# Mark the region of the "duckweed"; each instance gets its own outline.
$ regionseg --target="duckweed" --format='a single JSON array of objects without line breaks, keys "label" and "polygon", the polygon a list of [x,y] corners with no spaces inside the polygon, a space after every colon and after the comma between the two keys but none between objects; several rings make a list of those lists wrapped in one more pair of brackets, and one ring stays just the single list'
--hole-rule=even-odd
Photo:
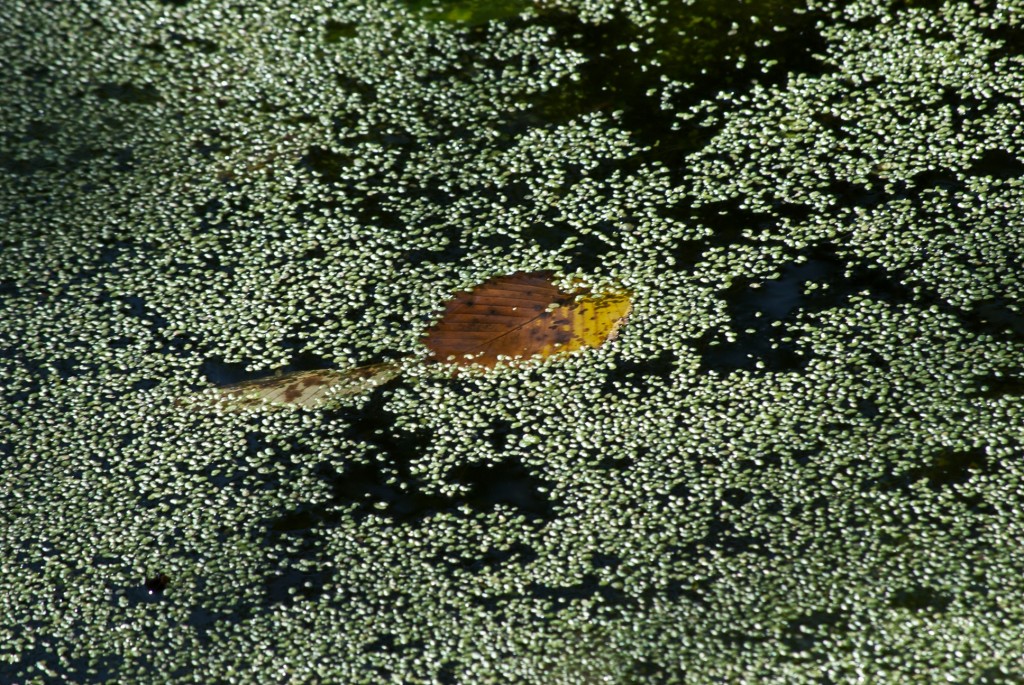
[{"label": "duckweed", "polygon": [[[1024,631],[1021,573],[1024,326],[1021,308],[1021,9],[1017,2],[750,1],[734,14],[714,2],[567,0],[545,3],[394,3],[177,0],[126,3],[6,3],[0,13],[5,108],[0,108],[0,374],[0,679],[6,682],[675,683],[1018,682]],[[416,366],[397,383],[316,411],[216,413],[175,402],[203,388],[285,370],[404,359],[445,295],[500,274],[548,269],[630,289],[635,299],[630,322],[617,340],[578,356],[469,376]]]}]

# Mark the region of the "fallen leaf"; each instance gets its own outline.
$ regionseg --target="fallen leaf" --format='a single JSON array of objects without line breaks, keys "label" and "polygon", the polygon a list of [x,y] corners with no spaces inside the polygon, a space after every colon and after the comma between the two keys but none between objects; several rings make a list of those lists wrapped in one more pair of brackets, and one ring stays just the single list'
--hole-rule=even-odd
[{"label": "fallen leaf", "polygon": [[499,362],[536,356],[543,357],[599,346],[615,335],[631,309],[631,296],[622,292],[593,296],[585,290],[565,292],[553,284],[551,272],[520,273],[491,279],[470,290],[458,293],[449,301],[439,321],[426,331],[422,340],[436,361],[459,365],[476,364],[492,368]]},{"label": "fallen leaf", "polygon": [[[594,295],[587,288],[565,293],[554,284],[551,271],[515,273],[490,279],[470,290],[457,293],[448,302],[438,321],[425,331],[421,341],[430,353],[425,362],[458,366],[477,365],[490,368],[499,364],[532,357],[544,358],[588,348],[597,348],[616,335],[631,310],[631,296],[623,291]],[[268,405],[287,405],[311,408],[321,406],[334,397],[361,393],[387,382],[399,374],[400,364],[385,363],[340,370],[328,369],[304,371],[267,377],[219,388],[214,395],[222,407],[237,409]]]},{"label": "fallen leaf", "polygon": [[389,381],[399,374],[399,365],[384,363],[357,367],[345,370],[321,369],[295,372],[266,377],[217,388],[215,394],[216,400],[237,409],[267,405],[291,405],[310,408],[321,406],[334,397],[359,394]]}]

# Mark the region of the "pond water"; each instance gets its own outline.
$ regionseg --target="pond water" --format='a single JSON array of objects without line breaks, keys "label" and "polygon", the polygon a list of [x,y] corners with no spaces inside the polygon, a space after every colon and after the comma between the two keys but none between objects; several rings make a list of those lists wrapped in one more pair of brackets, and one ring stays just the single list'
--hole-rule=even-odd
[{"label": "pond water", "polygon": [[[43,3],[15,0],[1,10],[0,212],[0,681],[22,683],[674,683],[1021,682],[1024,382],[1022,297],[1024,5],[1016,1],[784,0],[407,2],[155,0],[144,2]],[[395,381],[312,409],[256,407],[233,412],[189,401],[207,388],[275,373],[422,359],[422,337],[454,292],[518,271],[553,271],[559,279],[632,294],[633,310],[615,340],[578,354],[472,371],[411,363]]]}]

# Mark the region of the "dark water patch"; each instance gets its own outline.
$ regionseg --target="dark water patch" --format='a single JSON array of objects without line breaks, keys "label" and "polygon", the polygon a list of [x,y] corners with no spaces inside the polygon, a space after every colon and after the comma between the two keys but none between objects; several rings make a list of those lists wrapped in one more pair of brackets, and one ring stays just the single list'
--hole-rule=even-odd
[{"label": "dark water patch", "polygon": [[734,508],[740,508],[753,500],[753,494],[746,490],[739,488],[731,487],[725,489],[722,494],[722,500]]},{"label": "dark water patch", "polygon": [[814,458],[821,454],[821,448],[815,448],[817,449],[793,450],[789,455],[793,462],[799,466],[806,466],[810,464]]},{"label": "dark water patch", "polygon": [[707,245],[704,240],[693,239],[677,238],[670,243],[665,250],[664,254],[669,257],[675,260],[675,270],[684,273],[691,271],[706,249]]},{"label": "dark water patch", "polygon": [[[620,228],[605,221],[603,225],[594,227],[596,231],[607,236],[610,240],[603,238],[597,233],[582,233],[569,226],[554,221],[546,224],[535,223],[525,229],[522,234],[525,239],[533,242],[546,252],[557,252],[569,258],[569,263],[563,268],[567,271],[580,270],[584,272],[592,272],[607,262],[607,257],[618,249],[616,242]],[[568,248],[564,247],[571,239],[573,244]]]},{"label": "dark water patch", "polygon": [[324,184],[337,184],[341,179],[343,172],[350,168],[354,159],[350,154],[327,149],[320,146],[315,145],[310,147],[300,160],[299,164],[313,172]]},{"label": "dark water patch", "polygon": [[782,459],[780,455],[774,453],[758,454],[756,459],[740,459],[736,462],[738,470],[742,472],[762,472],[767,468],[782,466]]},{"label": "dark water patch", "polygon": [[591,555],[591,567],[595,569],[616,569],[620,567],[623,561],[620,555],[596,552]]},{"label": "dark water patch", "polygon": [[322,514],[311,505],[303,505],[302,507],[269,520],[269,530],[275,534],[293,534],[300,535],[308,532],[324,520]]},{"label": "dark water patch", "polygon": [[847,632],[849,628],[849,619],[845,614],[833,611],[823,610],[814,610],[788,621],[781,641],[792,652],[805,652],[812,651],[824,641],[836,639],[838,634]]},{"label": "dark water patch", "polygon": [[[196,204],[193,210],[194,215],[200,220],[199,230],[195,232],[197,236],[209,233],[213,227],[226,227],[228,222],[223,218],[226,213],[227,205],[222,199],[214,197],[209,199],[202,203]],[[251,205],[251,200],[243,197],[238,205],[232,208],[245,212]],[[215,222],[214,218],[220,218],[220,221]]]},{"label": "dark water patch", "polygon": [[902,609],[914,612],[930,612],[943,613],[953,601],[952,597],[937,589],[921,585],[912,586],[894,592],[890,598],[890,606],[897,609]]},{"label": "dark water patch", "polygon": [[189,334],[185,333],[177,333],[170,337],[160,336],[161,343],[157,351],[160,354],[175,356],[183,358],[187,358],[194,359],[197,353],[201,354],[205,350],[205,345],[201,345],[196,339]]},{"label": "dark water patch", "polygon": [[205,271],[209,273],[217,273],[234,274],[237,269],[235,265],[225,261],[225,252],[213,250],[198,255],[198,262]]},{"label": "dark water patch", "polygon": [[263,458],[264,454],[273,454],[275,445],[268,437],[266,433],[260,430],[249,430],[244,433],[245,452],[250,460],[258,460]]},{"label": "dark water patch", "polygon": [[608,471],[625,471],[633,465],[634,461],[627,457],[621,457],[606,455],[602,460],[595,465],[597,468]]},{"label": "dark water patch", "polygon": [[125,104],[150,106],[160,103],[163,99],[156,87],[150,84],[139,85],[128,82],[109,82],[98,84],[93,93],[102,100],[113,100]]},{"label": "dark water patch", "polygon": [[368,315],[371,307],[367,304],[364,304],[347,308],[342,315],[343,319],[351,323],[360,323],[364,321]]},{"label": "dark water patch", "polygon": [[714,503],[707,533],[700,538],[679,547],[683,558],[694,560],[711,558],[712,553],[727,557],[743,555],[752,555],[771,559],[776,555],[768,549],[765,539],[737,533],[734,524],[721,517],[723,506],[720,501]]},{"label": "dark water patch", "polygon": [[66,380],[85,373],[93,367],[84,363],[80,358],[69,356],[68,357],[54,358],[49,361],[49,365],[53,368],[61,379]]},{"label": "dark water patch", "polygon": [[699,341],[702,352],[700,371],[720,371],[728,373],[739,369],[758,373],[774,373],[799,371],[807,365],[811,358],[802,347],[791,341],[784,341],[781,333],[777,335],[758,336],[754,334],[746,334],[731,342],[717,342],[710,335]]},{"label": "dark water patch", "polygon": [[832,179],[824,190],[837,198],[842,207],[855,207],[867,210],[873,209],[892,199],[890,195],[882,190],[884,182],[877,178],[872,180],[869,176],[867,183],[856,183],[842,179]]},{"label": "dark water patch", "polygon": [[146,390],[151,390],[161,384],[160,381],[152,378],[142,378],[132,383],[131,388],[133,392],[143,392]]},{"label": "dark water patch", "polygon": [[648,358],[637,360],[618,360],[613,374],[609,375],[602,388],[602,394],[621,397],[632,394],[643,396],[649,395],[655,384],[655,380],[668,382],[677,367],[678,361],[678,356],[673,350],[663,350]]},{"label": "dark water patch", "polygon": [[220,49],[219,44],[212,40],[200,37],[191,36],[175,31],[170,31],[166,40],[175,48],[198,52],[205,55],[211,55],[217,53]]},{"label": "dark water patch", "polygon": [[515,433],[510,421],[499,417],[491,418],[488,426],[483,432],[483,437],[497,453],[500,453],[506,448],[509,436]]},{"label": "dark water patch", "polygon": [[[331,481],[333,493],[331,504],[345,506],[355,505],[348,515],[358,518],[370,516],[386,516],[401,524],[417,523],[434,513],[447,509],[452,501],[442,496],[424,492],[420,483],[406,474],[406,469],[393,468],[386,471],[378,465],[351,464],[332,475],[329,469],[320,470],[319,475]],[[385,439],[378,442],[377,446],[387,450],[396,448],[401,451],[408,449],[399,443]],[[334,515],[324,513],[323,517],[329,522]]]},{"label": "dark water patch", "polygon": [[[989,459],[984,447],[967,450],[939,449],[918,465],[898,470],[891,467],[878,476],[869,477],[861,482],[860,489],[865,492],[876,490],[913,499],[929,496],[914,485],[923,481],[929,493],[952,492],[959,506],[976,515],[992,513],[993,508],[983,495],[963,492],[957,487],[970,482],[977,475],[991,475],[1001,468],[998,462]],[[949,530],[949,521],[933,516],[921,514],[922,522],[926,517],[929,522],[942,530]],[[976,519],[980,526],[985,519]]]},{"label": "dark water patch", "polygon": [[[432,436],[429,432],[395,429],[391,415],[384,409],[384,391],[378,387],[368,404],[360,409],[347,408],[335,411],[331,423],[345,422],[350,440],[368,445],[370,451],[367,462],[351,460],[340,466],[324,461],[312,467],[314,476],[327,483],[332,494],[326,502],[304,503],[265,521],[266,541],[273,548],[283,547],[279,541],[288,540],[276,573],[265,578],[268,596],[278,603],[316,595],[330,578],[325,570],[332,566],[317,542],[315,530],[337,526],[342,519],[382,517],[399,526],[429,525],[428,517],[441,511],[462,513],[465,507],[484,513],[501,504],[523,514],[530,521],[541,523],[553,517],[553,506],[540,491],[547,483],[535,476],[518,461],[510,460],[492,465],[469,465],[454,469],[445,480],[464,486],[465,494],[446,496],[433,493],[411,472],[410,463],[428,450]],[[438,563],[451,569],[459,568],[479,572],[511,562],[524,565],[536,558],[536,552],[522,544],[503,549],[490,549],[479,557],[462,559],[438,558]],[[247,434],[247,451],[262,453],[270,443],[260,431]],[[301,568],[291,568],[300,559],[305,561]]]},{"label": "dark water patch", "polygon": [[1002,397],[1014,397],[1024,395],[1024,369],[1020,368],[1002,370],[998,375],[985,375],[976,377],[973,382],[974,387],[973,394],[980,397],[991,399],[996,399]]},{"label": "dark water patch", "polygon": [[354,22],[344,22],[333,20],[328,20],[324,23],[323,30],[323,39],[325,43],[332,44],[339,43],[346,39],[351,38],[356,36],[358,31],[358,23]]},{"label": "dark water patch", "polygon": [[73,168],[81,164],[103,158],[107,153],[106,149],[102,148],[82,145],[74,148],[67,155],[66,160],[71,168]]},{"label": "dark water patch", "polygon": [[441,685],[454,685],[458,682],[457,673],[457,668],[458,664],[453,660],[448,660],[441,663],[438,667],[436,674],[437,682]]},{"label": "dark water patch", "polygon": [[215,158],[218,154],[226,149],[225,143],[215,139],[219,136],[216,132],[206,132],[206,135],[213,140],[197,140],[192,143],[192,149],[196,151],[202,158],[209,160]]},{"label": "dark water patch", "polygon": [[603,583],[594,574],[585,574],[580,582],[572,585],[555,586],[536,582],[532,582],[526,586],[525,596],[537,600],[545,602],[549,605],[551,611],[556,613],[569,608],[574,602],[600,597],[604,606],[627,606],[636,604],[636,600],[610,585]]},{"label": "dark water patch", "polygon": [[[1018,23],[1013,23],[1002,21],[995,21],[978,27],[979,32],[995,44],[994,49],[988,51],[986,56],[989,64],[993,64],[1008,59],[1017,59],[1024,51],[1024,28]],[[999,11],[997,5],[991,6],[978,6],[975,11],[990,15]]]},{"label": "dark water patch", "polygon": [[736,328],[742,328],[759,325],[759,315],[771,321],[780,321],[790,317],[793,313],[806,307],[808,300],[804,292],[805,286],[810,282],[834,284],[837,280],[836,276],[841,272],[842,265],[832,260],[818,259],[810,259],[803,262],[791,262],[780,267],[781,277],[761,282],[755,290],[749,282],[738,287],[730,288],[732,296],[728,299],[734,312],[733,321]]},{"label": "dark water patch", "polygon": [[103,264],[113,264],[123,257],[132,257],[141,254],[143,250],[154,247],[151,244],[139,241],[129,235],[125,237],[103,237],[97,242],[100,248],[99,255],[99,261]]},{"label": "dark water patch", "polygon": [[1010,336],[1016,339],[1024,338],[1024,314],[1018,311],[1018,303],[1008,299],[995,297],[976,302],[970,308],[963,312],[959,318],[968,321],[974,326],[986,332],[997,332],[1001,335]]},{"label": "dark water patch", "polygon": [[[642,71],[639,59],[627,59],[622,50],[638,38],[636,25],[618,14],[609,21],[595,24],[583,22],[571,13],[551,12],[532,20],[553,30],[561,46],[589,56],[588,62],[577,69],[578,80],[534,97],[534,114],[540,120],[546,122],[568,121],[588,112],[620,110],[626,129],[637,132],[644,138],[666,137],[676,120],[673,112],[663,110],[647,93],[652,88],[660,91],[662,86],[656,74]],[[690,141],[689,146],[674,145],[673,161],[686,150],[698,149],[701,141]]]},{"label": "dark water patch", "polygon": [[161,596],[170,583],[170,576],[159,572],[145,579],[144,586],[147,592],[151,596]]},{"label": "dark water patch", "polygon": [[668,497],[679,499],[689,499],[693,491],[686,480],[676,483],[670,490],[667,497],[663,495],[655,495],[663,502],[667,502]]},{"label": "dark water patch", "polygon": [[220,358],[204,360],[200,366],[200,371],[207,380],[219,386],[233,384],[265,376],[266,372],[254,372],[246,370],[246,362],[227,362]]},{"label": "dark water patch", "polygon": [[775,199],[771,202],[772,212],[772,216],[789,219],[794,224],[806,223],[815,212],[814,208],[802,204]]},{"label": "dark water patch", "polygon": [[[778,216],[751,210],[742,206],[743,201],[738,198],[705,203],[698,207],[693,207],[681,202],[670,206],[665,206],[658,209],[659,215],[686,224],[696,224],[706,226],[713,232],[702,244],[719,247],[748,243],[764,231],[775,229],[778,224]],[[761,240],[760,245],[768,245]]]},{"label": "dark water patch", "polygon": [[465,557],[456,557],[447,553],[441,554],[432,559],[433,563],[447,571],[449,577],[454,577],[454,572],[465,572],[476,574],[491,572],[509,565],[514,565],[524,568],[536,560],[540,556],[533,548],[523,543],[515,543],[505,548],[490,547],[477,556]]},{"label": "dark water patch", "polygon": [[427,264],[454,264],[461,263],[468,253],[465,247],[452,242],[447,242],[442,246],[434,246],[430,248],[409,248],[403,251],[400,257],[402,263],[420,266]]},{"label": "dark water patch", "polygon": [[300,261],[317,261],[327,259],[329,256],[327,250],[318,244],[306,249],[300,256]]},{"label": "dark water patch", "polygon": [[965,182],[952,170],[936,169],[919,172],[912,177],[904,194],[907,198],[916,199],[928,191],[942,191],[949,195],[959,192],[963,192],[966,188]]},{"label": "dark water patch", "polygon": [[651,598],[661,595],[674,604],[684,601],[704,608],[709,605],[707,597],[712,590],[714,580],[710,578],[678,578],[670,581],[661,591],[645,593],[645,597]]},{"label": "dark water patch", "polygon": [[[999,339],[1016,342],[1024,336],[1024,315],[1018,312],[1016,302],[1003,298],[991,298],[978,301],[967,307],[954,306],[927,283],[919,280],[905,269],[886,269],[870,263],[850,263],[838,289],[830,288],[831,292],[848,294],[867,290],[873,297],[890,304],[913,304],[921,308],[935,308],[943,314],[955,318],[965,331],[976,334],[986,334]],[[927,259],[927,249],[921,259]]]},{"label": "dark water patch", "polygon": [[729,651],[738,650],[751,650],[766,643],[770,640],[765,636],[753,634],[749,632],[742,632],[731,629],[725,629],[716,634],[718,639]]},{"label": "dark water patch", "polygon": [[928,487],[935,492],[951,485],[964,483],[976,474],[987,473],[988,459],[984,448],[976,448],[971,450],[959,451],[943,449],[932,456],[929,464],[919,467],[906,470],[899,476],[913,482],[923,479],[928,480]]},{"label": "dark water patch", "polygon": [[0,152],[0,169],[17,176],[29,176],[38,173],[55,172],[60,166],[60,162],[56,159],[39,155],[35,155],[24,157],[5,152]]},{"label": "dark water patch", "polygon": [[53,140],[58,132],[60,132],[61,127],[54,123],[41,120],[32,120],[27,123],[25,127],[25,139],[43,142],[49,142]]},{"label": "dark water patch", "polygon": [[723,292],[731,319],[731,327],[739,333],[730,341],[720,332],[710,332],[697,341],[701,356],[700,371],[715,371],[727,373],[738,370],[766,373],[797,371],[804,368],[810,359],[810,354],[800,344],[800,334],[787,327],[775,325],[800,307],[801,299],[800,291],[807,277],[822,271],[817,264],[783,266],[781,279],[763,284],[757,289],[753,288],[754,280],[740,279]]},{"label": "dark water patch", "polygon": [[351,209],[352,215],[364,226],[380,228],[390,232],[395,232],[403,230],[407,224],[404,215],[392,201],[380,194],[360,194],[357,201]]},{"label": "dark water patch", "polygon": [[[359,95],[364,104],[374,103],[379,98],[374,85],[347,73],[339,72],[335,77],[338,88],[343,92]],[[357,123],[358,112],[354,111],[347,115],[340,115],[331,126],[336,133],[349,128],[356,128],[348,124]]]},{"label": "dark water patch", "polygon": [[145,299],[140,296],[124,296],[117,299],[124,304],[124,309],[122,310],[125,315],[143,320],[151,331],[156,332],[169,326],[169,321],[161,315],[148,306]]},{"label": "dark water patch", "polygon": [[605,451],[604,456],[595,465],[596,468],[610,472],[625,472],[630,468],[638,461],[642,460],[647,451],[646,447],[639,447],[637,454],[620,453],[620,450],[609,450]]},{"label": "dark water patch", "polygon": [[995,149],[989,149],[976,159],[968,170],[969,175],[978,177],[982,176],[1003,179],[1018,178],[1024,176],[1024,161],[1007,151]]},{"label": "dark water patch", "polygon": [[499,504],[510,506],[529,520],[547,521],[554,518],[554,506],[541,492],[553,485],[538,477],[517,460],[511,458],[497,464],[477,464],[457,467],[451,471],[448,480],[468,487],[469,493],[456,499],[478,511],[489,511]]},{"label": "dark water patch", "polygon": [[16,279],[7,277],[9,278],[0,278],[0,299],[5,298],[9,298],[13,299],[21,296],[21,291],[18,283]]},{"label": "dark water patch", "polygon": [[856,409],[865,419],[874,419],[881,413],[881,409],[875,400],[871,398],[858,398],[856,401]]},{"label": "dark water patch", "polygon": [[266,598],[270,604],[279,605],[289,605],[299,602],[313,600],[323,595],[326,587],[334,579],[335,571],[330,566],[323,563],[315,570],[309,570],[304,567],[300,569],[294,568],[289,562],[283,562],[276,570],[269,575],[264,584]]},{"label": "dark water patch", "polygon": [[239,604],[231,610],[223,610],[215,611],[199,606],[193,608],[189,613],[186,625],[195,631],[200,642],[208,645],[211,641],[211,631],[222,630],[224,625],[235,626],[243,624],[252,610],[249,606]]},{"label": "dark water patch", "polygon": [[364,646],[362,650],[364,654],[373,654],[378,653],[390,655],[401,654],[405,652],[422,653],[426,645],[423,640],[408,640],[393,633],[378,633],[376,638]]}]

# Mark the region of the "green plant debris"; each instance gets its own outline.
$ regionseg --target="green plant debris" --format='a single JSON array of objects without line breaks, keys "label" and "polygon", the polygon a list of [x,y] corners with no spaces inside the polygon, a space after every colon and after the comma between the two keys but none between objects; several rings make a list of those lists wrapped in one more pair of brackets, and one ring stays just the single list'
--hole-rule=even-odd
[{"label": "green plant debris", "polygon": [[[1022,5],[1018,1],[745,3],[555,0],[488,15],[475,3],[438,3],[448,21],[406,2],[151,0],[147,2],[40,3],[17,0],[0,8],[4,103],[0,116],[0,681],[164,683],[692,683],[1019,682],[1024,679],[1024,514],[1024,319],[1020,278],[1024,201]],[[615,341],[562,360],[462,375],[416,365],[394,383],[316,411],[219,413],[174,402],[206,388],[285,371],[393,362],[416,353],[419,336],[446,296],[498,275],[540,269],[633,293],[631,321]]]}]

